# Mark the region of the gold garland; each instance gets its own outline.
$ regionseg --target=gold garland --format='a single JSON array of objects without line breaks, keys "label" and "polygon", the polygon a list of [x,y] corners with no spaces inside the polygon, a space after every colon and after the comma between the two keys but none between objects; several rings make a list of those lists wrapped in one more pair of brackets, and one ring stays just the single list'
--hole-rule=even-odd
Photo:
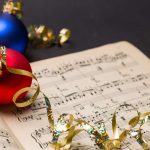
[{"label": "gold garland", "polygon": [[[138,115],[130,120],[129,123],[130,127],[129,129],[125,129],[119,136],[118,131],[118,129],[116,119],[116,110],[113,115],[112,122],[112,128],[113,134],[115,138],[114,139],[110,139],[105,127],[105,125],[103,122],[99,125],[98,130],[85,121],[81,119],[76,119],[70,114],[62,114],[59,118],[55,126],[51,126],[51,128],[53,132],[53,139],[51,145],[52,149],[58,150],[62,149],[69,150],[71,147],[72,141],[74,137],[78,134],[83,131],[85,131],[93,137],[97,146],[101,149],[108,150],[119,149],[122,147],[122,143],[126,140],[127,136],[129,135],[133,138],[140,144],[143,149],[144,150],[150,150],[149,146],[143,137],[142,133],[141,132],[141,126],[149,120],[150,120],[150,112],[147,112],[142,114],[131,105],[127,104],[124,104],[119,107],[126,106],[126,107],[130,106],[134,108],[137,111]],[[134,129],[137,125],[141,125],[138,129]],[[134,137],[133,135],[134,132]]]}]

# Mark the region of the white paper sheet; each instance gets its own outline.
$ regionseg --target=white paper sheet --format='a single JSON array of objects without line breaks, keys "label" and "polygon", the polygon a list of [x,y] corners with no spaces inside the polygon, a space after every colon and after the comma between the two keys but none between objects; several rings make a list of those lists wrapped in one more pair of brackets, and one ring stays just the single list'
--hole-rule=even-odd
[{"label": "white paper sheet", "polygon": [[[57,118],[60,113],[70,113],[79,118],[83,118],[96,126],[100,121],[104,120],[108,131],[111,131],[111,118],[113,113],[118,106],[125,103],[132,104],[139,109],[140,112],[150,111],[150,60],[140,52],[137,48],[126,42],[120,42],[118,43],[112,44],[86,51],[37,62],[31,64],[34,73],[38,78],[42,90],[49,98],[51,102],[55,118]],[[17,138],[23,146],[25,150],[47,150],[51,149],[49,143],[51,139],[49,125],[46,112],[45,103],[42,96],[39,96],[38,100],[30,107],[23,110],[16,110],[9,113],[3,113],[3,118]],[[87,133],[83,133],[75,138],[72,149],[82,149],[86,150],[88,149],[92,150],[98,149],[89,137]],[[117,120],[119,125],[123,128],[126,123],[127,125],[127,120],[136,115],[135,111],[132,110],[128,111],[122,110],[119,114]],[[121,148],[127,150],[143,150],[134,139],[128,139]],[[148,123],[146,130],[146,138],[150,143],[150,127]]]}]

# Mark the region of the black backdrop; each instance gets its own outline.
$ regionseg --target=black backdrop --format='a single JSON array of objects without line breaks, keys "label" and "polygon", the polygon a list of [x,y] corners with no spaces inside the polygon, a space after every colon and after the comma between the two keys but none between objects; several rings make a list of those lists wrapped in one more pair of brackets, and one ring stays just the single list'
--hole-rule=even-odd
[{"label": "black backdrop", "polygon": [[70,28],[72,32],[72,36],[70,42],[66,44],[61,48],[57,46],[47,49],[28,49],[25,54],[30,61],[34,61],[52,57],[59,56],[65,54],[79,51],[95,47],[109,43],[124,40],[126,40],[132,43],[144,52],[148,56],[150,57],[150,0],[23,0],[24,6],[24,21],[26,25],[33,24],[44,24],[48,26],[53,29],[55,33],[58,33],[61,28],[65,27]]}]

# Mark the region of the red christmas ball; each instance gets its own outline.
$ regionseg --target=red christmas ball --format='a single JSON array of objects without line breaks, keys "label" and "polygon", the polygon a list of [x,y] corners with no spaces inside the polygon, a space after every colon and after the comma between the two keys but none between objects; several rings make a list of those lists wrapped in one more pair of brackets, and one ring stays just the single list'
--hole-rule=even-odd
[{"label": "red christmas ball", "polygon": [[[0,104],[10,104],[12,103],[12,99],[15,93],[19,90],[23,88],[31,86],[32,80],[32,78],[20,75],[13,74],[8,72],[8,71],[4,69],[3,72],[0,77]],[[11,49],[9,49],[7,48],[6,54],[7,52],[6,59],[6,63],[8,67],[13,68],[26,70],[30,72],[32,72],[31,67],[27,59],[20,53]],[[20,95],[22,96],[18,98],[21,98],[25,95]],[[0,58],[1,60],[1,55]]]}]

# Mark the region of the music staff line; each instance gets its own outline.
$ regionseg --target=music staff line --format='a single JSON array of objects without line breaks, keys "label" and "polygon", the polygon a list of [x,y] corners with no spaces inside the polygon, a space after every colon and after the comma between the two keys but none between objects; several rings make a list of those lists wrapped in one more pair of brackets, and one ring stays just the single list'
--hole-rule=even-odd
[{"label": "music staff line", "polygon": [[37,77],[38,78],[42,78],[42,74],[47,74],[43,77],[52,77],[60,75],[62,75],[73,70],[74,70],[85,67],[90,66],[94,66],[92,65],[103,63],[107,63],[114,62],[118,60],[123,60],[125,58],[131,57],[126,54],[122,52],[120,53],[115,54],[115,56],[104,55],[93,59],[92,58],[83,60],[76,60],[71,63],[63,64],[62,64],[59,66],[56,67],[58,68],[54,70],[52,69],[51,71],[47,69],[43,69],[37,73],[35,73]]},{"label": "music staff line", "polygon": [[[68,102],[70,100],[79,98],[84,97],[85,97],[87,93],[87,95],[91,95],[102,94],[105,89],[113,88],[117,87],[116,88],[123,85],[132,83],[144,80],[144,79],[148,79],[150,76],[150,74],[143,74],[139,75],[135,76],[137,77],[133,77],[121,80],[113,81],[110,83],[106,83],[102,85],[98,85],[95,87],[91,87],[87,88],[84,90],[79,90],[72,93],[70,93],[67,95],[62,96],[65,98],[62,98]],[[54,96],[53,98],[53,96],[48,98],[53,99],[55,99],[57,101],[58,99],[62,99],[58,96]],[[120,88],[117,89],[121,92],[128,92],[128,91],[125,91]],[[115,93],[117,92],[109,94],[112,98],[113,94],[114,96],[119,92]],[[143,83],[142,89],[145,86],[149,86],[144,82]],[[33,104],[30,109],[33,109],[34,104]],[[45,105],[43,102],[43,106],[45,109]],[[129,89],[130,92],[130,90],[133,91],[131,90],[133,89]],[[109,95],[105,95],[106,97]],[[37,107],[36,105],[36,109],[38,109]],[[40,108],[41,110],[41,105]]]},{"label": "music staff line", "polygon": [[[47,148],[50,143],[50,142],[52,138],[50,135],[50,133],[52,133],[49,127],[45,127],[47,128],[41,128],[32,132],[31,135],[31,136],[39,145],[42,149],[43,149]],[[42,142],[41,139],[42,138],[43,140],[44,137],[42,136],[48,136],[49,138],[49,140],[47,141]]]},{"label": "music staff line", "polygon": [[[136,88],[130,88],[125,90],[121,92],[120,91],[112,93],[107,94],[105,95],[101,95],[103,94],[99,95],[93,96],[86,99],[81,99],[83,100],[76,98],[74,100],[75,102],[74,103],[80,102],[85,103],[87,102],[85,101],[90,101],[90,102],[94,101],[95,103],[100,100],[103,101],[109,100],[112,96],[114,100],[116,97],[117,99],[117,97],[125,95],[125,94],[136,93],[139,91],[146,90],[144,89],[148,89],[150,88],[150,84],[148,85],[146,86],[148,87],[142,86],[141,86],[135,89]],[[61,104],[62,109],[61,107],[61,112],[65,111],[67,106],[71,105],[70,104],[68,101],[65,103],[66,100],[64,99],[63,101],[61,97],[60,102],[54,103],[53,105],[57,107],[60,108],[57,106],[60,106]],[[73,101],[70,102],[73,103]]]},{"label": "music staff line", "polygon": [[[100,107],[100,104],[95,104],[96,108],[94,106],[91,106],[91,104],[89,109],[89,105],[77,104],[79,105],[74,106],[75,111],[78,118],[82,118],[89,123],[97,128],[100,123],[105,122],[105,126],[107,130],[111,130],[112,128],[112,117],[114,112],[119,105],[124,103],[118,103],[119,104],[109,105],[108,108],[104,107]],[[124,115],[126,114],[122,113],[124,114],[119,113],[119,115],[117,112],[117,118],[119,118],[119,126],[123,127],[124,125],[125,127],[125,120],[127,124],[126,124],[127,126],[129,120],[131,119],[130,116],[131,111],[136,111],[133,108],[128,110],[126,110],[128,108],[125,108],[125,111],[129,114]],[[150,109],[150,99],[146,99],[144,100],[141,105],[140,99],[138,102],[134,99],[131,99],[132,102],[130,104],[138,106],[143,108],[143,112]],[[84,114],[87,106],[90,112],[88,114]],[[122,119],[122,123],[120,122]],[[93,107],[95,108],[93,109],[92,107]],[[120,109],[123,110],[123,109],[124,108]],[[137,115],[137,113],[134,114]],[[124,128],[121,129],[124,130]],[[123,102],[125,103],[127,102]],[[83,114],[82,112],[83,110]]]},{"label": "music staff line", "polygon": [[[51,98],[49,99],[54,101],[54,105],[59,107],[59,105],[64,105],[65,108],[67,103],[67,105],[71,104],[68,102],[72,102],[78,100],[78,102],[82,98],[88,97],[92,102],[93,98],[92,98],[93,96],[95,100],[96,99],[100,98],[101,100],[101,101],[111,97],[115,98],[116,96],[119,97],[120,95],[127,94],[134,92],[136,92],[141,91],[150,87],[150,85],[149,85],[144,82],[144,85],[142,82],[142,85],[137,87],[133,87],[128,89],[125,89],[123,90],[119,88],[119,89],[117,88],[115,92],[107,93],[108,94],[103,94],[103,91],[106,89],[117,87],[123,84],[127,84],[131,82],[136,82],[144,80],[149,78],[150,76],[150,74],[144,74],[146,75],[141,74],[143,75],[138,75],[135,77],[128,78],[118,82],[114,81],[109,84],[105,84],[99,87],[92,88],[77,92],[71,93],[67,95],[61,97],[57,96],[53,97],[48,97]],[[32,112],[35,112],[35,114],[28,115],[21,118],[19,117],[19,113],[21,116],[22,112],[22,111],[13,112],[16,116],[20,122],[25,122],[27,121],[36,119],[37,120],[41,120],[42,118],[42,117],[46,115],[46,111],[40,112],[37,116],[36,111],[37,113],[39,109],[43,109],[43,111],[46,107],[45,103],[43,101],[36,103],[29,107]],[[84,100],[83,98],[82,103]],[[96,103],[96,100],[95,101]],[[63,111],[63,108],[62,109]]]},{"label": "music staff line", "polygon": [[[91,78],[91,73],[90,71],[85,73],[78,70],[75,70],[79,72],[79,74],[74,76],[75,75],[65,78],[64,76],[60,79],[59,79],[56,81],[50,81],[49,79],[49,82],[46,82],[42,84],[41,85],[44,90],[46,87],[50,87],[54,85],[55,84],[63,84],[62,81],[67,82],[65,83],[72,81],[76,81],[80,79],[81,81],[81,79],[85,79],[85,77]],[[103,70],[93,71],[92,74],[96,75],[94,76],[98,75],[108,73],[112,71],[117,71],[117,73],[119,69],[121,70],[122,68],[123,70],[122,65],[117,65],[119,66],[116,66],[108,68],[107,69],[102,71]],[[136,62],[132,62],[128,64],[126,64],[126,68],[130,67],[128,68],[130,68],[136,65]]]},{"label": "music staff line", "polygon": [[[150,85],[149,85],[146,87],[142,86],[137,88],[137,90],[134,89],[136,88],[131,88],[126,90],[126,91],[114,93],[107,94],[105,95],[101,95],[101,97],[98,95],[97,95],[93,97],[89,97],[89,100],[88,101],[92,103],[94,101],[96,103],[100,101],[98,100],[105,101],[112,101],[110,102],[114,103],[115,105],[113,106],[116,106],[117,102],[116,104],[115,103],[116,102],[111,99],[112,96],[114,100],[116,96],[117,97],[124,95],[123,94],[137,93],[139,91],[143,92],[142,91],[142,90],[149,89],[150,87]],[[30,110],[31,114],[29,115],[22,116],[21,114],[23,114],[21,110],[21,112],[19,116],[19,112],[14,112],[16,116],[20,122],[25,122],[35,120],[41,120],[46,117],[46,107],[42,107],[45,105],[43,101],[39,102],[41,105],[43,102],[43,106],[41,106],[42,112],[35,111],[36,109],[36,108],[32,110],[31,108]],[[63,102],[64,106],[65,107],[61,109],[62,112],[67,110],[66,109],[67,105],[70,105],[68,103],[68,101],[66,106]],[[75,101],[75,103],[79,103],[77,102],[80,101],[82,103],[86,103],[87,99],[86,100],[82,99],[82,102],[81,99],[77,101]],[[139,97],[134,98],[137,100],[138,99],[145,98],[143,97],[148,95],[142,95]],[[120,102],[129,101],[133,100],[134,99],[129,99],[123,100],[124,99],[120,100]],[[36,106],[34,107],[38,106],[38,111],[40,107],[40,106],[37,101],[37,104],[35,103]],[[56,105],[55,103],[54,105]],[[150,96],[150,93],[149,94]]]},{"label": "music staff line", "polygon": [[[31,137],[37,142],[42,149],[44,149],[48,147],[50,143],[51,140],[50,140],[51,137],[48,138],[50,139],[49,140],[43,142],[42,140],[45,136],[49,136],[49,132],[50,133],[51,133],[50,128],[46,127],[44,128],[42,128],[35,130],[31,133]],[[74,140],[74,141],[78,141],[78,145],[79,144],[79,141],[83,138],[87,138],[88,134],[84,132],[82,132],[81,135],[77,136]],[[80,146],[78,147],[82,147],[87,148],[87,145],[86,147],[84,146],[79,145],[76,147]],[[88,147],[93,148],[93,147],[88,146]],[[72,146],[75,147],[75,145]]]},{"label": "music staff line", "polygon": [[[69,93],[68,95],[56,96],[49,97],[49,98],[54,101],[52,102],[59,101],[57,104],[56,106],[56,103],[55,104],[56,107],[58,104],[58,106],[62,104],[66,104],[65,103],[66,100],[66,103],[71,102],[74,100],[96,95],[101,95],[105,97],[103,98],[107,97],[110,97],[115,96],[121,94],[125,94],[129,92],[132,92],[136,90],[137,92],[137,90],[139,91],[143,89],[149,88],[149,85],[144,82],[143,82],[141,86],[137,87],[137,84],[136,87],[131,88],[127,89],[123,89],[118,86],[125,84],[129,84],[132,80],[132,82],[136,82],[140,80],[145,79],[145,78],[149,77],[149,74],[147,77],[145,76],[146,77],[139,76],[136,78],[132,78],[126,79],[122,81],[115,81],[114,83],[114,81],[110,83],[99,86],[87,88],[84,90],[76,91],[72,93]],[[115,92],[107,94],[103,94],[105,91],[106,90],[111,88],[116,88]]]}]

